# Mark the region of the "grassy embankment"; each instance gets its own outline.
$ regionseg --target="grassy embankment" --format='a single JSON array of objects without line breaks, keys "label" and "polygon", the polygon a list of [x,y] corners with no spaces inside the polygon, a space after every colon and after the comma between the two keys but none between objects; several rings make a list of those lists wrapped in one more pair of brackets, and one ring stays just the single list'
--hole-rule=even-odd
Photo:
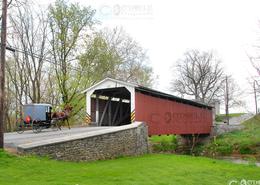
[{"label": "grassy embankment", "polygon": [[225,155],[238,155],[246,157],[253,157],[257,159],[258,160],[260,160],[260,115],[258,115],[248,120],[243,123],[244,127],[245,128],[241,130],[223,134],[219,136],[214,139],[208,144],[205,146],[201,146],[202,148],[200,149],[205,150],[205,154],[212,155],[218,155],[216,156]]},{"label": "grassy embankment", "polygon": [[[223,134],[212,139],[208,144],[204,145],[200,145],[195,148],[194,153],[197,155],[201,155],[213,157],[222,156],[237,156],[247,158],[250,160],[253,159],[260,160],[260,115],[259,115],[243,123],[244,129]],[[176,136],[171,135],[169,136],[154,136],[150,138],[151,143],[153,143],[153,151],[158,152],[174,152],[177,146]]]}]

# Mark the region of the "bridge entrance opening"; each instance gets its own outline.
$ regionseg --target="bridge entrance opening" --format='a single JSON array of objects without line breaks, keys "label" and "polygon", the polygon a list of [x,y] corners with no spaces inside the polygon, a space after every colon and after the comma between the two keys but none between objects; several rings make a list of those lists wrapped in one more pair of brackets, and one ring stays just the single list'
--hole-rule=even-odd
[{"label": "bridge entrance opening", "polygon": [[119,126],[129,124],[131,123],[131,112],[130,108],[131,102],[131,95],[129,91],[124,87],[116,87],[118,88],[113,88],[99,89],[95,90],[91,97],[91,120],[98,126]]}]

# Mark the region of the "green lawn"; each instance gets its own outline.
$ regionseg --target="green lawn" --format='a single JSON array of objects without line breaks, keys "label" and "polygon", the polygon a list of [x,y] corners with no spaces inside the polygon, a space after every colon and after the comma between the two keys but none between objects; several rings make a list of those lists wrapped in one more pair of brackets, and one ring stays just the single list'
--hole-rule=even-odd
[{"label": "green lawn", "polygon": [[22,157],[10,156],[4,152],[0,152],[0,184],[3,185],[99,185],[146,185],[192,185],[225,185],[231,180],[242,180],[240,179],[256,180],[260,180],[260,168],[253,166],[233,164],[225,161],[215,160],[201,157],[181,156],[166,154],[154,154],[137,157],[126,157],[113,160],[101,161],[87,163],[83,162],[79,163],[69,162],[64,162],[35,157]]},{"label": "green lawn", "polygon": [[223,134],[219,136],[208,145],[206,147],[209,153],[215,151],[220,155],[239,154],[255,154],[259,161],[260,159],[260,116],[258,115],[247,121],[242,124],[246,127],[245,128],[241,130]]}]

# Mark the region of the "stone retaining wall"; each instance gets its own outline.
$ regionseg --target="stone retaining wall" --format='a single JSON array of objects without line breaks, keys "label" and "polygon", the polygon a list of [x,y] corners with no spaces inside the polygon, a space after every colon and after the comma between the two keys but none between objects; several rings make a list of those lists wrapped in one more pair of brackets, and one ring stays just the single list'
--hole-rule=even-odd
[{"label": "stone retaining wall", "polygon": [[147,126],[143,123],[137,122],[129,125],[121,126],[114,128],[103,130],[93,133],[88,133],[80,134],[76,136],[66,137],[53,140],[49,140],[38,143],[25,144],[18,146],[18,152],[25,154],[34,154],[42,156],[48,156],[52,158],[60,160],[75,161],[91,161],[96,160],[109,159],[118,157],[123,156],[133,156],[148,153],[148,133]]}]

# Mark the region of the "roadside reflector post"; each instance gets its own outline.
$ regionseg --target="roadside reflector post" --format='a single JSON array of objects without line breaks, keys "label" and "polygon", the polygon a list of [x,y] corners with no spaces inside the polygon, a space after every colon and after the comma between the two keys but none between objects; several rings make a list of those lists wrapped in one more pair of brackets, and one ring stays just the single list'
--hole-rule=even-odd
[{"label": "roadside reflector post", "polygon": [[99,96],[100,95],[96,94],[96,120],[97,126],[100,126],[99,123],[100,125],[99,120]]}]

